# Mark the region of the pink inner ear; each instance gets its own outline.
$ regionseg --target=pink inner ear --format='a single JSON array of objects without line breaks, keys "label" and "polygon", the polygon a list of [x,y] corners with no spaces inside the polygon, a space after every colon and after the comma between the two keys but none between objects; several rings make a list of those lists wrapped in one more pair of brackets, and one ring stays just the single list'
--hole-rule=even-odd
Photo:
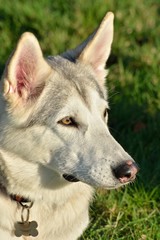
[{"label": "pink inner ear", "polygon": [[[26,50],[21,53],[19,57],[18,62],[16,66],[16,75],[17,87],[17,91],[20,97],[23,95],[23,91],[27,92],[27,95],[30,95],[33,87],[33,83],[35,79],[36,71],[36,57],[33,51],[31,52],[32,49],[26,49]],[[26,51],[28,50],[28,52]]]},{"label": "pink inner ear", "polygon": [[[106,33],[102,34],[101,35],[97,41],[95,45],[93,50],[95,50],[90,54],[94,55],[92,57],[92,64],[95,69],[95,70],[102,71],[103,71],[107,60],[109,56],[111,45],[111,43],[108,43],[108,34],[104,34]],[[95,54],[96,56],[93,59],[93,57]]]}]

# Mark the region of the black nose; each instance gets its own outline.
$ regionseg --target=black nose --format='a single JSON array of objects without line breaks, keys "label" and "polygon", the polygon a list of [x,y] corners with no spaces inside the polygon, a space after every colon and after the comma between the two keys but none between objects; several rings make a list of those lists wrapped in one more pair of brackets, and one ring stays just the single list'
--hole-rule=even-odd
[{"label": "black nose", "polygon": [[139,169],[136,163],[131,160],[127,160],[127,161],[120,165],[114,169],[113,168],[113,172],[115,176],[121,183],[125,183],[130,182],[130,181],[135,179],[136,175],[139,170]]}]

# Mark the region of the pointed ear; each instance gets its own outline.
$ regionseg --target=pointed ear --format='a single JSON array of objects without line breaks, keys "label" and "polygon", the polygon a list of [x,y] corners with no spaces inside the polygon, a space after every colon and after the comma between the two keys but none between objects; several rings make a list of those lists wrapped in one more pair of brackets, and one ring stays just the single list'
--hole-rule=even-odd
[{"label": "pointed ear", "polygon": [[45,84],[45,80],[49,75],[51,71],[50,67],[44,59],[38,41],[35,36],[31,33],[25,32],[21,37],[17,45],[16,49],[9,60],[4,73],[4,95],[7,100],[14,106],[21,104],[25,104],[29,101],[30,102],[38,97],[42,91]]},{"label": "pointed ear", "polygon": [[107,72],[105,69],[105,65],[110,53],[112,41],[113,41],[113,24],[114,16],[112,12],[108,12],[101,23],[99,27],[93,34],[89,36],[87,40],[85,41],[75,49],[62,54],[63,57],[67,58],[72,61],[76,61],[74,60],[77,59],[83,62],[83,63],[91,65],[99,81],[104,84],[104,81],[107,74]]},{"label": "pointed ear", "polygon": [[90,64],[95,72],[97,77],[100,81],[104,82],[107,72],[105,69],[105,65],[108,58],[110,54],[112,41],[113,41],[113,21],[114,17],[113,13],[110,12],[105,16],[96,33],[93,38],[86,46],[82,52],[79,57],[79,60],[82,61],[87,64]]}]

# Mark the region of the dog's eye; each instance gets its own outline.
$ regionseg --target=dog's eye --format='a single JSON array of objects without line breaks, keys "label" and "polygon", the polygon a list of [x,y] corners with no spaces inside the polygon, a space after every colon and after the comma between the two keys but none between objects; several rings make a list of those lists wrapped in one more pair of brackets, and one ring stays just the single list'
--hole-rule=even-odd
[{"label": "dog's eye", "polygon": [[68,117],[65,117],[59,121],[57,122],[65,126],[70,126],[77,127],[78,125],[72,117],[66,116]]}]

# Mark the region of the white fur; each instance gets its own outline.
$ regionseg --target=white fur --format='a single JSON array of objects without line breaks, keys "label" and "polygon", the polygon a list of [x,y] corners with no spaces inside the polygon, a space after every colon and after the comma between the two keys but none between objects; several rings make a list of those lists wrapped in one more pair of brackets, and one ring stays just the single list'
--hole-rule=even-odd
[{"label": "white fur", "polygon": [[[108,114],[104,114],[108,105],[104,85],[106,72],[104,68],[110,52],[113,35],[113,13],[108,13],[97,31],[76,49],[45,61],[39,44],[35,36],[30,33],[25,33],[21,38],[13,55],[7,65],[2,78],[4,90],[0,98],[0,240],[32,240],[75,240],[83,233],[89,222],[88,211],[93,192],[92,186],[99,186],[108,189],[120,187],[124,184],[113,174],[113,169],[131,158],[110,134],[107,124]],[[37,221],[39,233],[37,237],[24,237],[16,238],[14,232],[14,226],[17,221],[21,221],[21,212],[22,208],[19,203],[11,199],[10,194],[19,195],[32,200],[34,204],[30,210],[30,221]],[[65,116],[74,119],[77,125],[68,126],[62,123]],[[80,181],[72,184],[64,179],[64,174],[72,175]]]}]

